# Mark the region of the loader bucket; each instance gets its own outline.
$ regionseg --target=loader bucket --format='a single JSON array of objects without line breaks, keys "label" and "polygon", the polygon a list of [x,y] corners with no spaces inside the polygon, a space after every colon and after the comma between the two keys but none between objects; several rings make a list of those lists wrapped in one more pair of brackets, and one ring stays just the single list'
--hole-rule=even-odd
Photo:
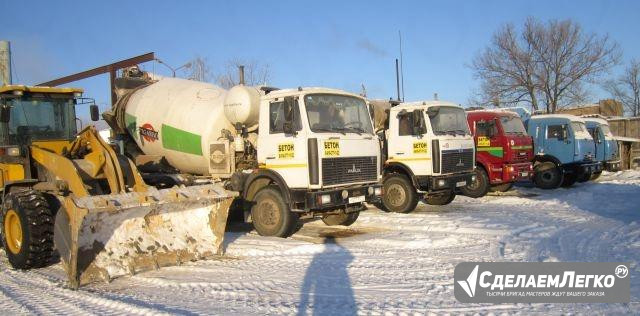
[{"label": "loader bucket", "polygon": [[206,258],[222,254],[222,245],[229,208],[236,194],[225,190],[219,185],[208,184],[188,187],[177,187],[159,190],[152,188],[143,193],[136,192],[110,195],[91,196],[79,198],[65,197],[61,208],[56,215],[54,237],[55,245],[60,255],[62,263],[68,275],[71,287],[77,288],[81,285],[99,280],[108,281],[118,276],[129,275],[144,271]]}]

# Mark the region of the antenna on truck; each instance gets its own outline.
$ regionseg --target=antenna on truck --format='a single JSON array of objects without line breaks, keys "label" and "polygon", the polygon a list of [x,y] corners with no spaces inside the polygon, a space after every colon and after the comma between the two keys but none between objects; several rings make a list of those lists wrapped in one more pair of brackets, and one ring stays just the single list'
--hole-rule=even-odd
[{"label": "antenna on truck", "polygon": [[397,96],[397,101],[401,101],[400,86],[399,68],[398,59],[396,57],[395,61],[396,75]]},{"label": "antenna on truck", "polygon": [[403,60],[402,45],[402,41],[401,32],[400,30],[398,31],[399,37],[399,43],[400,63],[400,83],[402,95],[402,100],[404,103],[405,98],[404,89],[404,83],[403,64]]}]

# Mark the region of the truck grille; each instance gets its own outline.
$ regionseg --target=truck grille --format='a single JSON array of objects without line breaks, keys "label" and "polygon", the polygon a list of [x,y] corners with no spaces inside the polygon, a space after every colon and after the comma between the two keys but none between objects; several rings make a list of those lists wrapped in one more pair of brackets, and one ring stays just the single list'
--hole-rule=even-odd
[{"label": "truck grille", "polygon": [[373,182],[377,181],[377,160],[375,156],[367,156],[363,157],[352,157],[330,158],[322,158],[322,177],[323,185],[329,185],[344,184],[358,182]]},{"label": "truck grille", "polygon": [[473,149],[458,149],[454,150],[442,150],[442,164],[441,173],[452,173],[459,172],[472,171],[474,167],[474,154]]}]

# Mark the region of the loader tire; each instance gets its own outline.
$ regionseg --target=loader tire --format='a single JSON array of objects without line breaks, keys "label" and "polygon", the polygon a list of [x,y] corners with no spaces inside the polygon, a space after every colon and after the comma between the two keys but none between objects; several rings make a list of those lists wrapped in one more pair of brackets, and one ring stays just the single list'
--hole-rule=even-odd
[{"label": "loader tire", "polygon": [[384,210],[399,213],[407,213],[412,212],[416,208],[418,201],[418,195],[410,180],[405,175],[399,174],[391,174],[385,178],[383,186],[384,186],[384,194],[382,197],[382,201],[384,205]]},{"label": "loader tire", "polygon": [[428,196],[425,198],[425,202],[430,205],[446,205],[451,203],[455,198],[456,194],[452,190],[440,195]]},{"label": "loader tire", "polygon": [[555,189],[559,187],[563,182],[563,172],[555,163],[551,162],[541,162],[543,163],[536,164],[534,168],[534,177],[533,181],[538,188],[545,189]]},{"label": "loader tire", "polygon": [[280,190],[274,186],[267,186],[258,191],[255,197],[253,207],[252,205],[251,214],[253,225],[260,236],[270,236],[286,238],[293,234],[298,227],[298,215],[292,212],[282,196]]},{"label": "loader tire", "polygon": [[476,167],[475,172],[476,180],[469,185],[460,188],[461,192],[466,196],[473,198],[479,198],[485,196],[489,190],[489,178],[486,172],[483,167]]},{"label": "loader tire", "polygon": [[46,198],[39,191],[27,190],[6,194],[2,208],[1,215],[2,243],[9,262],[13,268],[25,270],[44,267],[50,264],[56,256],[53,239],[54,235],[54,215]]},{"label": "loader tire", "polygon": [[358,217],[360,212],[354,212],[350,213],[346,213],[334,214],[328,215],[322,218],[322,220],[326,225],[331,226],[339,225],[348,226],[352,225],[356,221]]},{"label": "loader tire", "polygon": [[491,186],[490,189],[491,192],[506,192],[510,190],[513,187],[514,183],[512,182],[508,183],[505,183]]}]

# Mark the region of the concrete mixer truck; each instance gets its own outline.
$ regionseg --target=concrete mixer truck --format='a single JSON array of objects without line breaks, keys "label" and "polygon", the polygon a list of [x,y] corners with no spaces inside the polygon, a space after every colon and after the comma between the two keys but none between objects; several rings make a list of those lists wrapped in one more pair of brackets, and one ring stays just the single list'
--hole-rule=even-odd
[{"label": "concrete mixer truck", "polygon": [[454,103],[439,101],[432,101],[401,103],[383,100],[370,101],[376,124],[376,129],[383,145],[384,169],[384,195],[380,207],[393,212],[407,213],[413,211],[421,198],[430,205],[444,205],[453,201],[458,190],[467,186],[475,181],[475,157],[474,142],[469,129],[464,109]]},{"label": "concrete mixer truck", "polygon": [[242,212],[244,220],[252,223],[259,235],[285,237],[294,233],[300,225],[300,219],[320,218],[328,225],[351,225],[365,207],[363,202],[377,202],[382,194],[379,143],[373,132],[372,122],[364,98],[344,91],[322,88],[281,89],[247,86],[243,82],[227,91],[212,84],[175,78],[160,77],[130,67],[116,81],[118,100],[112,109],[102,115],[114,131],[124,153],[132,159],[140,169],[147,183],[170,186],[200,179],[216,179],[223,182],[226,188],[241,193],[230,212]]}]

